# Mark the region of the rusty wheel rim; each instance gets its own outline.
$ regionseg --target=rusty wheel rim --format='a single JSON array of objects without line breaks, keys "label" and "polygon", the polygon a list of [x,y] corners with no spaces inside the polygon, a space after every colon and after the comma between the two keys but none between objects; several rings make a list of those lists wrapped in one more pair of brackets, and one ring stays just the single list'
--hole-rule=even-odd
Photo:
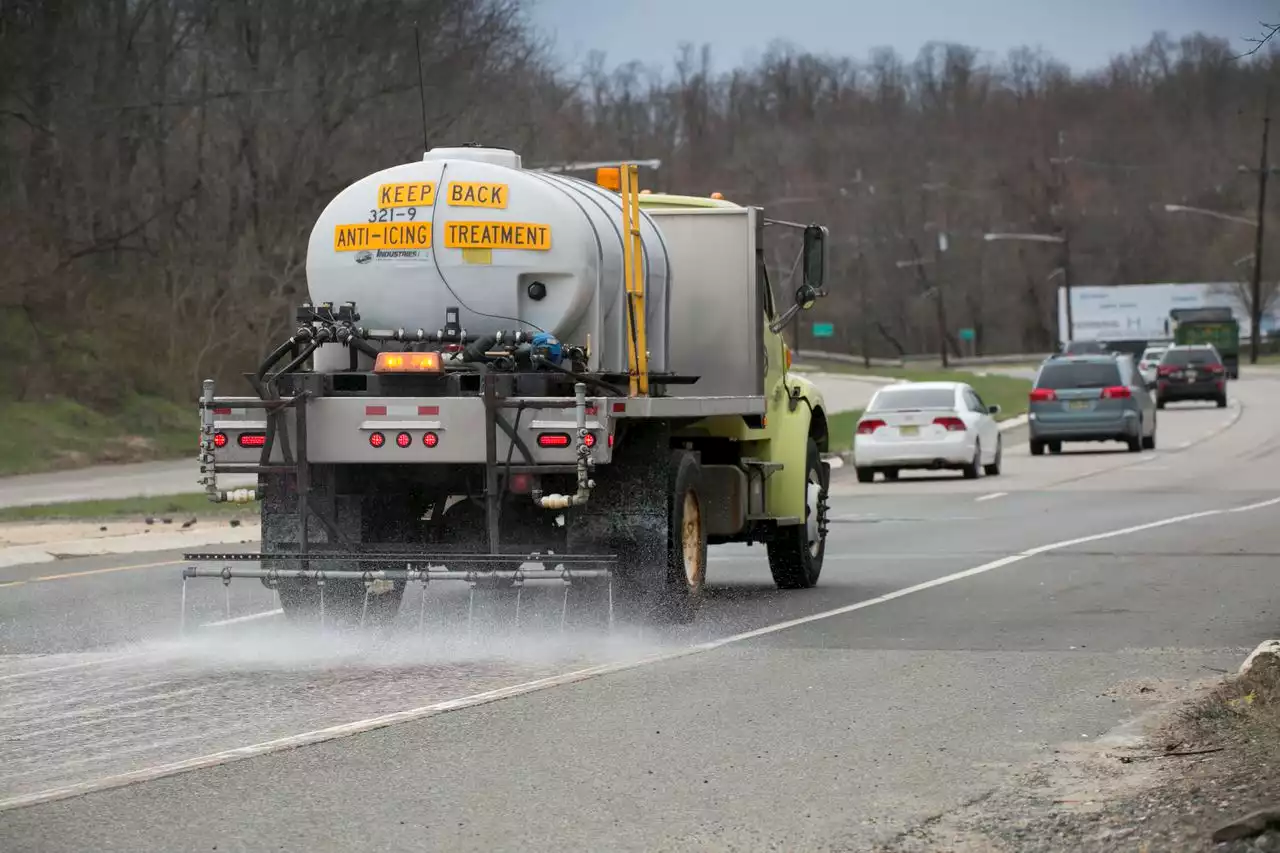
[{"label": "rusty wheel rim", "polygon": [[696,494],[692,491],[686,491],[683,500],[682,526],[681,530],[682,560],[687,586],[692,591],[700,588],[705,573],[704,554],[701,547],[702,537],[702,522],[699,503]]}]

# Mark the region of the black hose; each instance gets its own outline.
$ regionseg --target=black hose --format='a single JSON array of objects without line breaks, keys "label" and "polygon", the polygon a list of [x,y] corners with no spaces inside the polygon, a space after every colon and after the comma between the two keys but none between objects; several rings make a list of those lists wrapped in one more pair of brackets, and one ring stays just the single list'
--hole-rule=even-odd
[{"label": "black hose", "polygon": [[298,343],[298,338],[294,335],[270,353],[261,364],[256,375],[259,382],[264,379],[267,373],[292,347]]},{"label": "black hose", "polygon": [[496,343],[497,339],[496,335],[485,335],[468,345],[463,352],[463,362],[482,362],[487,360],[485,355]]},{"label": "black hose", "polygon": [[318,347],[318,343],[312,342],[306,345],[298,356],[286,366],[270,376],[267,383],[274,383],[280,376],[291,372],[305,362]]},{"label": "black hose", "polygon": [[599,379],[581,374],[558,365],[541,356],[535,356],[534,362],[559,372],[579,382],[598,388],[616,396],[627,396],[627,392]]}]

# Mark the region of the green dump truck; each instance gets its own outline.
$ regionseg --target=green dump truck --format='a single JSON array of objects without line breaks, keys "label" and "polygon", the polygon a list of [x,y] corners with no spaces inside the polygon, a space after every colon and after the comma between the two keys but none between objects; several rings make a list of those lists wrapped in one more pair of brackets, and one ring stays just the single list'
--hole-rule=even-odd
[{"label": "green dump truck", "polygon": [[1211,344],[1217,349],[1222,358],[1230,379],[1238,379],[1239,347],[1239,324],[1230,308],[1171,309],[1170,316],[1174,343],[1178,345]]}]

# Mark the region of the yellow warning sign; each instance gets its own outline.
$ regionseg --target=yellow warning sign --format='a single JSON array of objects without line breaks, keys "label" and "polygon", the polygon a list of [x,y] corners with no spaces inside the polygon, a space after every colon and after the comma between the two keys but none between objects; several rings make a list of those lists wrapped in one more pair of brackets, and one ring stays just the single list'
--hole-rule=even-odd
[{"label": "yellow warning sign", "polygon": [[509,187],[505,184],[477,182],[449,182],[447,201],[450,206],[463,207],[476,207],[496,209],[506,209]]},{"label": "yellow warning sign", "polygon": [[445,248],[468,249],[478,248],[546,251],[551,248],[551,231],[549,225],[532,223],[474,222],[446,222],[445,227]]},{"label": "yellow warning sign", "polygon": [[432,244],[432,222],[404,222],[402,223],[375,223],[341,224],[335,226],[334,237],[334,252],[382,249],[430,249]]},{"label": "yellow warning sign", "polygon": [[405,183],[397,183],[381,184],[378,189],[378,208],[388,208],[430,206],[434,205],[436,186],[434,182],[409,182]]}]

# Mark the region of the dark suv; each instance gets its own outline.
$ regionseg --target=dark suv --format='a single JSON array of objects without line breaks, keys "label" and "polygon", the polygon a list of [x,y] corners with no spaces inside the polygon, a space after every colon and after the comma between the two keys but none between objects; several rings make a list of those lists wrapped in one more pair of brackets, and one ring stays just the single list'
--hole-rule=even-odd
[{"label": "dark suv", "polygon": [[1156,403],[1159,408],[1164,408],[1167,402],[1182,400],[1213,400],[1219,408],[1227,407],[1227,373],[1226,368],[1216,348],[1208,344],[1193,345],[1175,345],[1166,350],[1157,368],[1156,383]]},{"label": "dark suv", "polygon": [[1100,441],[1124,441],[1132,452],[1156,448],[1156,412],[1147,385],[1127,354],[1060,356],[1042,363],[1030,395],[1029,414],[1030,450],[1032,455],[1041,455],[1047,447],[1052,453],[1059,453],[1063,442]]}]

